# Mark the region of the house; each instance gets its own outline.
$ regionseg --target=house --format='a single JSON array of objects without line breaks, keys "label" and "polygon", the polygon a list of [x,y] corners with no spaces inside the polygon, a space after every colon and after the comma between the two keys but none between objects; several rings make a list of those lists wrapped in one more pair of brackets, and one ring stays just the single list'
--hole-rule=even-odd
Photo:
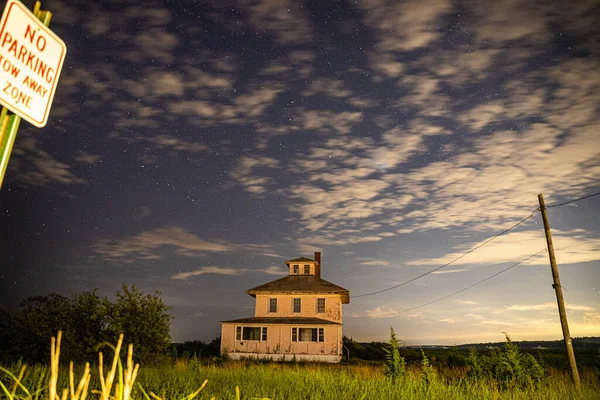
[{"label": "house", "polygon": [[250,358],[265,358],[277,360],[290,360],[294,358],[298,360],[332,362],[340,362],[342,355],[342,304],[349,304],[349,291],[321,278],[321,252],[314,252],[314,260],[302,257],[285,262],[290,273],[286,276],[245,291],[256,299],[254,317],[226,321],[222,321],[221,342],[221,353],[227,353],[231,359]]}]

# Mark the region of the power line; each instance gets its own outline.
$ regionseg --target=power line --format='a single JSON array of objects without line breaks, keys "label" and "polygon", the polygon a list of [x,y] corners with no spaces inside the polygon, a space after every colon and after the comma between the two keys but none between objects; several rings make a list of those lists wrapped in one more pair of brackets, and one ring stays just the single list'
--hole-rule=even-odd
[{"label": "power line", "polygon": [[388,288],[373,292],[363,294],[355,296],[351,296],[351,298],[356,298],[369,296],[382,293],[387,291],[392,290],[405,285],[423,277],[437,271],[450,265],[461,259],[467,255],[473,252],[486,245],[497,238],[503,235],[522,224],[533,216],[540,209],[536,208],[531,214],[514,225],[489,239],[479,245],[464,253],[458,257],[447,263],[441,266],[420,275],[403,282],[399,284]]},{"label": "power line", "polygon": [[494,274],[471,285],[452,293],[442,297],[426,303],[422,304],[418,306],[392,313],[386,316],[391,316],[406,312],[412,311],[421,308],[438,302],[446,299],[468,290],[493,278],[525,262],[534,257],[547,250],[546,248],[541,250],[504,269]]},{"label": "power line", "polygon": [[592,194],[586,196],[575,199],[561,203],[549,205],[545,207],[547,208],[545,209],[557,207],[565,205],[572,203],[589,198],[600,195],[600,192]]}]

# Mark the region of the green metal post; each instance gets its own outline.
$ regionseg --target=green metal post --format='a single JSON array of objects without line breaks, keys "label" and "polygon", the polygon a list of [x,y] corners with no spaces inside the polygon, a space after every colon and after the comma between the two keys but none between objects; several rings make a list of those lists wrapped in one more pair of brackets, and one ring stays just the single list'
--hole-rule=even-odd
[{"label": "green metal post", "polygon": [[0,188],[1,188],[5,173],[7,168],[8,162],[20,123],[21,119],[20,117],[14,114],[3,107],[0,119],[0,156],[2,157],[0,160]]}]

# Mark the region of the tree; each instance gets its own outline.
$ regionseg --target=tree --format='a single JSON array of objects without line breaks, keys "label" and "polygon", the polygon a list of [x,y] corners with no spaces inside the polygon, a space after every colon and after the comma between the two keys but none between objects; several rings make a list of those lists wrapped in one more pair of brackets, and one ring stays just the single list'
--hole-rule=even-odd
[{"label": "tree", "polygon": [[49,346],[50,338],[57,335],[58,330],[63,330],[63,358],[80,362],[96,358],[96,345],[106,340],[106,309],[108,302],[105,298],[100,298],[95,291],[85,292],[69,297],[57,294],[51,294],[43,296],[31,296],[22,301],[20,310],[2,312],[2,322],[0,340],[3,344],[2,348],[3,358],[7,361],[13,361],[21,358],[28,362],[47,363],[50,356]]},{"label": "tree", "polygon": [[352,358],[362,358],[362,349],[361,345],[352,338],[348,337],[345,335],[343,335],[342,340],[342,344],[344,348],[344,354],[349,351],[351,359]]},{"label": "tree", "polygon": [[63,330],[63,355],[69,359],[77,359],[74,336],[75,328],[72,320],[73,312],[70,299],[65,296],[57,294],[50,294],[45,296],[30,296],[21,303],[21,309],[13,315],[13,331],[20,332],[14,339],[14,345],[20,357],[30,362],[46,363],[50,360],[50,351],[49,344],[52,336],[56,336],[58,330]]},{"label": "tree", "polygon": [[86,360],[94,360],[97,356],[97,349],[99,344],[103,342],[114,342],[115,338],[109,336],[108,325],[108,311],[110,308],[110,303],[105,297],[101,298],[97,293],[97,289],[79,294],[75,294],[71,297],[72,307],[72,322],[75,326],[74,337],[76,341],[78,356],[81,361]]},{"label": "tree", "polygon": [[136,357],[141,363],[153,363],[162,361],[168,355],[171,342],[170,329],[171,316],[167,313],[172,308],[164,304],[158,291],[153,295],[144,294],[133,285],[129,287],[123,284],[121,290],[116,293],[116,302],[109,306],[107,318],[108,322],[108,332],[116,337],[123,332],[125,339],[125,343],[133,343]]}]

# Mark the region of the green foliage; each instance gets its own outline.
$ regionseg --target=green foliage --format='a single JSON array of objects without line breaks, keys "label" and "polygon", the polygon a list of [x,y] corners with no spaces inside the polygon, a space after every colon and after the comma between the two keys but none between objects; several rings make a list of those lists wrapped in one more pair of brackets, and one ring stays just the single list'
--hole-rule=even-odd
[{"label": "green foliage", "polygon": [[389,348],[383,348],[386,354],[385,367],[385,374],[393,380],[403,376],[406,374],[406,363],[404,358],[400,355],[399,350],[400,342],[397,338],[393,327],[390,327],[390,335]]},{"label": "green foliage", "polygon": [[531,354],[520,352],[519,347],[511,341],[509,335],[505,333],[506,340],[503,352],[496,348],[491,349],[488,356],[479,356],[473,348],[469,354],[468,361],[471,370],[469,374],[472,378],[479,379],[485,378],[497,380],[501,387],[527,387],[534,386],[540,383],[546,375],[544,369]]},{"label": "green foliage", "polygon": [[116,302],[110,305],[108,313],[108,321],[107,330],[114,338],[123,333],[129,343],[133,343],[136,353],[136,357],[141,364],[165,361],[171,344],[170,325],[171,316],[168,314],[170,307],[164,304],[158,291],[153,295],[141,293],[134,285],[130,287],[123,285],[116,295]]},{"label": "green foliage", "polygon": [[434,380],[435,376],[435,371],[429,360],[429,359],[425,354],[423,350],[421,349],[422,358],[421,367],[422,367],[421,378],[424,383],[428,385]]},{"label": "green foliage", "polygon": [[[527,400],[534,399],[555,400],[600,399],[600,387],[597,374],[582,374],[582,390],[579,394],[574,391],[568,374],[554,371],[547,383],[536,388],[524,387],[514,387],[500,388],[494,381],[484,380],[471,381],[465,380],[450,382],[443,379],[434,379],[426,388],[418,374],[417,366],[399,382],[393,382],[382,374],[380,367],[317,364],[295,365],[280,363],[251,365],[247,368],[241,368],[242,363],[233,361],[222,365],[205,365],[201,368],[179,368],[169,365],[141,367],[131,398],[135,400],[145,399],[140,387],[148,394],[152,392],[165,399],[183,399],[191,393],[207,378],[209,382],[197,398],[208,400],[214,396],[218,400],[235,399],[235,386],[240,386],[242,399],[311,399],[334,400],[377,399],[427,399],[460,400],[466,399],[489,400]],[[47,380],[39,387],[40,376],[47,372],[48,367],[38,365],[28,367],[22,383],[32,394],[40,387],[39,399],[48,399]],[[92,365],[90,389],[100,389],[97,366]],[[60,368],[58,387],[68,387],[68,368]],[[0,380],[11,390],[14,380],[0,372]],[[15,400],[26,400],[27,396],[22,390],[17,389]],[[75,365],[75,376],[81,376],[83,365]],[[20,368],[10,365],[9,370],[17,377]],[[99,397],[91,392],[87,400],[94,400]],[[440,376],[444,375],[444,370],[437,370]]]},{"label": "green foliage", "polygon": [[129,288],[124,286],[121,292],[117,293],[116,302],[111,304],[105,297],[100,297],[95,290],[67,296],[56,294],[29,297],[22,302],[20,309],[13,311],[0,311],[0,361],[13,362],[21,358],[28,363],[45,363],[50,359],[49,338],[56,335],[59,329],[63,331],[63,359],[79,362],[97,359],[97,345],[106,342],[113,342],[122,332],[136,347],[136,358],[143,362],[155,361],[160,356],[168,354],[170,342],[168,309],[157,294],[153,296],[143,294],[134,287]]},{"label": "green foliage", "polygon": [[0,335],[0,342],[7,344],[5,349],[1,352],[5,360],[15,360],[21,357],[30,362],[46,362],[50,356],[48,338],[55,336],[58,329],[64,332],[65,356],[75,361],[83,361],[94,355],[94,346],[106,340],[105,331],[106,324],[107,300],[99,297],[95,291],[90,291],[68,297],[57,294],[27,297],[21,304],[21,308],[17,311],[9,312],[5,311],[2,316],[3,326]]},{"label": "green foliage", "polygon": [[481,360],[475,348],[471,348],[469,351],[469,355],[467,359],[467,362],[470,367],[470,375],[476,379],[480,379],[484,377],[485,373],[484,369],[482,365]]}]

